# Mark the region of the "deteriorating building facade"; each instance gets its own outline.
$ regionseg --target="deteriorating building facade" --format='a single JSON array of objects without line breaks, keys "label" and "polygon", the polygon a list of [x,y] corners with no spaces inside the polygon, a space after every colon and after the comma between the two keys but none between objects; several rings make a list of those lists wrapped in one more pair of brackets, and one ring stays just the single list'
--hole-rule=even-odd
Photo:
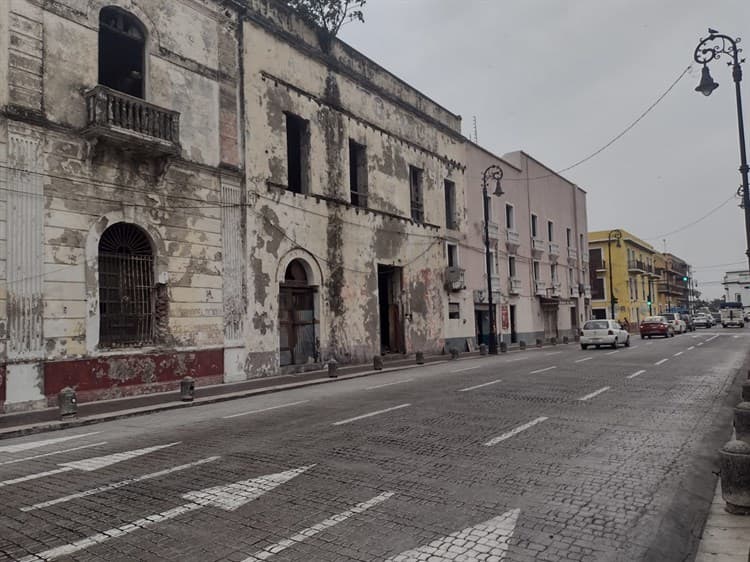
[{"label": "deteriorating building facade", "polygon": [[253,376],[334,358],[339,361],[370,361],[374,354],[441,350],[444,345],[448,300],[447,280],[465,297],[462,279],[446,279],[445,238],[461,237],[464,172],[460,119],[340,41],[328,42],[275,2],[248,0],[243,31],[248,209],[247,213],[248,301],[246,374]]},{"label": "deteriorating building facade", "polygon": [[[5,411],[54,405],[57,393],[65,386],[75,386],[81,400],[120,396],[171,387],[183,376],[192,374],[204,383],[224,380],[224,350],[244,346],[241,327],[244,310],[242,215],[243,188],[241,132],[239,125],[239,47],[236,15],[216,3],[187,0],[11,0],[0,2],[0,400]],[[225,256],[239,257],[225,268]]]}]

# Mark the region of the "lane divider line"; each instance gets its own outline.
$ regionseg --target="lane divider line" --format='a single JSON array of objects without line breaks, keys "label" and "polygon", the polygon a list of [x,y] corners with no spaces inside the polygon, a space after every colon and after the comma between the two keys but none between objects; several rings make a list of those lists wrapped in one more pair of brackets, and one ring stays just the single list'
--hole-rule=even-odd
[{"label": "lane divider line", "polygon": [[530,374],[536,374],[552,370],[558,368],[555,366],[551,366],[546,368],[535,370],[536,371],[531,371]]},{"label": "lane divider line", "polygon": [[702,346],[703,344],[703,342],[700,342],[696,345],[698,346]]},{"label": "lane divider line", "polygon": [[591,360],[594,358],[591,355],[590,357],[586,357],[575,361],[575,363],[579,363]]},{"label": "lane divider line", "polygon": [[628,376],[625,378],[631,379],[636,377],[646,372],[646,370],[640,370]]},{"label": "lane divider line", "polygon": [[610,355],[614,354],[619,353],[619,350],[615,350],[611,351],[605,354],[606,355]]},{"label": "lane divider line", "polygon": [[411,406],[410,402],[393,407],[365,414],[351,418],[335,422],[331,425],[338,426],[346,424],[363,419],[375,416],[397,410]]},{"label": "lane divider line", "polygon": [[609,386],[605,386],[593,392],[578,399],[580,401],[586,401],[592,398],[609,390],[610,388]]},{"label": "lane divider line", "polygon": [[683,354],[683,352],[681,351],[676,353],[672,356],[674,357],[677,357]]},{"label": "lane divider line", "polygon": [[483,367],[485,365],[477,365],[479,366],[468,367],[460,369],[449,371],[452,373],[458,373],[473,370],[475,370]]},{"label": "lane divider line", "polygon": [[493,446],[518,434],[532,427],[549,419],[548,417],[539,417],[535,419],[512,430],[490,440],[483,445],[487,446]]},{"label": "lane divider line", "polygon": [[270,411],[293,406],[305,403],[311,400],[304,400],[265,408],[250,411],[224,416],[223,419],[229,419],[263,412]]},{"label": "lane divider line", "polygon": [[462,389],[458,390],[458,392],[465,392],[477,389],[496,384],[501,382],[503,381],[499,379],[497,380],[496,380],[481,384]]},{"label": "lane divider line", "polygon": [[366,388],[366,390],[372,390],[400,384],[411,382],[415,379],[412,378],[411,378],[403,380],[387,383],[382,384],[369,387]]},{"label": "lane divider line", "polygon": [[71,452],[84,449],[89,448],[100,446],[107,444],[105,440],[104,442],[95,443],[72,448],[69,449],[59,450],[27,457],[16,459],[0,462],[0,466],[33,460],[40,458]]},{"label": "lane divider line", "polygon": [[657,366],[661,365],[669,360],[668,358],[664,358],[654,364]]},{"label": "lane divider line", "polygon": [[690,350],[694,350],[695,348],[695,346],[691,346],[687,349],[690,351]]}]

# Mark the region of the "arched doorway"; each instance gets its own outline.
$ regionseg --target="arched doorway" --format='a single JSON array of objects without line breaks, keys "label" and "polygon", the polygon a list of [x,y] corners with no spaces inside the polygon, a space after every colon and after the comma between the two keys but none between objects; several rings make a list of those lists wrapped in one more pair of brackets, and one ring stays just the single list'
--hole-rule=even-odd
[{"label": "arched doorway", "polygon": [[316,287],[310,285],[307,265],[301,259],[294,259],[286,268],[284,279],[280,285],[279,308],[280,343],[280,362],[282,366],[308,363],[311,359],[317,361],[317,348],[316,344],[317,330],[317,319],[315,311],[315,305]]},{"label": "arched doorway", "polygon": [[114,347],[129,346],[152,343],[154,338],[154,258],[151,243],[145,232],[135,225],[126,223],[116,223],[104,231],[99,242],[98,253],[100,327],[99,343],[101,347]]}]

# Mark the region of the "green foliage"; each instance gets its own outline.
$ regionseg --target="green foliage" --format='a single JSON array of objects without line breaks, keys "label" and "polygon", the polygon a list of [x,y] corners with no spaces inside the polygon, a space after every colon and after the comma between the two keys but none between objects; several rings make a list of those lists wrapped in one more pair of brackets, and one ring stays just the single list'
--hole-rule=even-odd
[{"label": "green foliage", "polygon": [[284,0],[291,8],[298,12],[300,16],[308,22],[321,28],[329,38],[335,37],[343,25],[351,21],[358,21],[363,22],[364,18],[362,9],[366,3],[366,0]]}]

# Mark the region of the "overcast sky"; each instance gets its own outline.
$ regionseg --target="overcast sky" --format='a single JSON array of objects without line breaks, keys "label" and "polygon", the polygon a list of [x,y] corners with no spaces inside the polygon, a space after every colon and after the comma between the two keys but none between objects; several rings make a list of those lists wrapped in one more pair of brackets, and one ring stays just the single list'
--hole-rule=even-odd
[{"label": "overcast sky", "polygon": [[[470,136],[473,116],[478,120],[478,142],[499,155],[521,149],[558,171],[602,147],[656,100],[692,61],[695,47],[709,26],[750,43],[750,0],[379,0],[367,0],[364,24],[352,23],[344,27],[340,37],[448,109],[463,116],[463,133]],[[647,117],[616,144],[588,162],[563,174],[587,191],[589,230],[624,228],[664,250],[663,234],[679,229],[726,201],[740,186],[737,118],[731,70],[718,60],[710,68],[720,87],[708,98],[693,91],[701,75],[697,64]],[[738,199],[733,199],[699,224],[666,237],[666,249],[693,264],[700,289],[709,297],[720,296],[723,271],[746,268],[744,222]],[[745,122],[750,124],[750,64],[746,64],[744,86]]]}]

